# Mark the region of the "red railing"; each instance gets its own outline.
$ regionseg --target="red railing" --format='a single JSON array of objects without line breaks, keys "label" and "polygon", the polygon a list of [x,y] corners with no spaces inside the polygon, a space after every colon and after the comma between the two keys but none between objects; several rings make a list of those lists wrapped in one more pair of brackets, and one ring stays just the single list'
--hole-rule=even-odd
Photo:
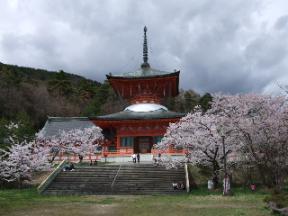
[{"label": "red railing", "polygon": [[[57,161],[61,161],[65,159],[65,160],[72,161],[79,161],[79,156],[76,154],[63,154],[62,152],[57,156],[56,156],[54,160]],[[101,156],[100,152],[99,154],[90,153],[86,155],[85,155],[83,159],[83,161],[89,161],[90,163],[91,159],[93,161],[97,160],[101,160]]]},{"label": "red railing", "polygon": [[[131,156],[134,152],[135,151],[131,148],[132,149],[126,148],[122,148],[124,149],[119,149],[115,151],[103,151],[102,153],[102,157],[106,157],[125,156]],[[146,152],[148,153],[147,154],[159,155],[160,154],[169,154],[173,155],[177,154],[182,155],[187,153],[187,150],[183,149],[176,149],[170,148],[172,149],[163,150],[155,149],[151,149],[151,153]]]},{"label": "red railing", "polygon": [[119,156],[131,156],[133,153],[133,149],[123,148],[124,149],[120,149],[115,151],[102,151],[102,155],[100,156],[104,157]]},{"label": "red railing", "polygon": [[186,154],[187,152],[187,150],[185,149],[175,149],[172,148],[163,150],[157,149],[152,149],[151,152],[153,155],[164,154],[181,154],[179,155]]},{"label": "red railing", "polygon": [[[94,154],[96,153],[90,153],[84,156],[83,161],[90,161],[101,160],[101,158],[109,157],[113,157],[130,156],[134,153],[134,149],[132,148],[122,148],[115,151],[104,151]],[[185,149],[178,149],[170,148],[165,150],[155,149],[151,149],[151,153],[146,153],[148,154],[152,154],[156,156],[158,156],[160,154],[179,155],[183,155],[187,153],[187,150]],[[79,161],[79,158],[77,154],[66,154],[60,153],[55,159],[55,161],[61,161],[64,159],[71,161]]]}]

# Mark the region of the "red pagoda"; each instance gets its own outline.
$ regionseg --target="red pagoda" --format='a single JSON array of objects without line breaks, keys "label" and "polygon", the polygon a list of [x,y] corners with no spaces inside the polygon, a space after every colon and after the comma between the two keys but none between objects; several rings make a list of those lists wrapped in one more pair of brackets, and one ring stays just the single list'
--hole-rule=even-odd
[{"label": "red pagoda", "polygon": [[[177,122],[184,114],[171,111],[161,104],[165,98],[178,96],[179,75],[181,71],[167,72],[153,69],[148,62],[147,32],[147,28],[144,26],[143,62],[138,70],[117,75],[108,74],[107,78],[110,84],[118,96],[130,103],[130,106],[126,107],[123,111],[111,114],[88,118],[96,125],[102,128],[105,139],[102,151],[104,156],[121,155],[129,155],[133,153],[156,153],[152,146],[160,141],[170,123]],[[174,149],[170,149],[169,153],[173,153],[178,152]]]}]

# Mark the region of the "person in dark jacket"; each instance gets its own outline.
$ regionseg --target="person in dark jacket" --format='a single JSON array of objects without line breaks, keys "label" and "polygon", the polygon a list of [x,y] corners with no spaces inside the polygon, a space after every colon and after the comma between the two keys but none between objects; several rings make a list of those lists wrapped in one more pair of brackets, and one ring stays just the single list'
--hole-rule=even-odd
[{"label": "person in dark jacket", "polygon": [[68,164],[64,167],[63,171],[73,171],[75,168],[74,164],[71,162],[68,166]]}]

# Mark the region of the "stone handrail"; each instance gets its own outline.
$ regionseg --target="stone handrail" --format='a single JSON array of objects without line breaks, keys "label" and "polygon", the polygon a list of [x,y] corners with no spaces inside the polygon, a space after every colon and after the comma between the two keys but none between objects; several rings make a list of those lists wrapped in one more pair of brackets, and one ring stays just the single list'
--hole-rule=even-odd
[{"label": "stone handrail", "polygon": [[288,216],[288,207],[284,208],[277,208],[277,204],[273,202],[270,201],[268,204],[268,207],[274,212],[272,213],[277,213],[284,216]]},{"label": "stone handrail", "polygon": [[111,185],[112,190],[113,188],[113,187],[117,178],[121,168],[121,165],[120,165],[116,174]]},{"label": "stone handrail", "polygon": [[56,168],[51,174],[50,172],[50,174],[37,188],[37,189],[40,194],[43,193],[44,190],[47,189],[47,188],[52,182],[61,171],[65,165],[66,164],[66,160],[63,160]]},{"label": "stone handrail", "polygon": [[185,175],[186,189],[187,193],[191,192],[190,191],[190,187],[189,176],[189,172],[187,163],[184,164]]}]

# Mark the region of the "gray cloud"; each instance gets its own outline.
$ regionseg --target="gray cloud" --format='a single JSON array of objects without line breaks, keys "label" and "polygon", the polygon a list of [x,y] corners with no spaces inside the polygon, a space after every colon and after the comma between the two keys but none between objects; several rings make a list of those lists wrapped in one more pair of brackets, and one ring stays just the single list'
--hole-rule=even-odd
[{"label": "gray cloud", "polygon": [[280,82],[284,84],[288,81],[287,69],[288,27],[288,11],[283,10],[280,3],[256,0],[245,1],[241,0],[204,0],[200,1],[194,0],[189,1],[183,0],[174,1],[170,0],[160,0],[156,1],[148,0],[141,1],[129,0],[76,1],[64,0],[55,1],[41,0],[0,0],[0,8],[5,8],[0,15],[0,62],[57,70],[64,70],[102,81],[108,72],[117,73],[135,70],[139,67],[142,61],[142,29],[144,25],[148,25],[149,60],[151,65],[157,69],[172,71],[177,68],[181,70],[180,87],[186,89],[194,89],[200,92],[216,92],[220,91],[233,93],[242,92],[272,92],[278,88],[276,84]]}]

